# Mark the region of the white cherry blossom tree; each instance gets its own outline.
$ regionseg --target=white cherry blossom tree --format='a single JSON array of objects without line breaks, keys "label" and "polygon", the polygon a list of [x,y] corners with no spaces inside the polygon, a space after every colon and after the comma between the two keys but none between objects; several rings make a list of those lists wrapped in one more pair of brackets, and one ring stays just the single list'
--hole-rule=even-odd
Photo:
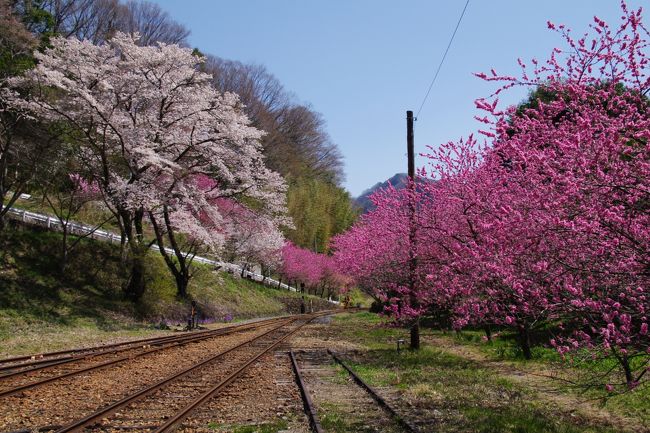
[{"label": "white cherry blossom tree", "polygon": [[[185,296],[189,275],[188,268],[198,244],[213,249],[223,243],[223,217],[212,201],[223,196],[235,200],[244,199],[270,218],[285,219],[285,185],[283,179],[265,166],[259,141],[263,133],[250,126],[237,96],[231,93],[220,93],[211,86],[211,76],[199,70],[203,60],[186,47],[161,43],[155,46],[137,46],[138,35],[117,34],[101,46],[75,39],[52,38],[50,49],[36,54],[38,65],[24,76],[13,81],[13,85],[31,88],[27,103],[16,99],[15,104],[45,118],[69,123],[74,130],[69,139],[78,141],[85,149],[81,157],[121,227],[130,265],[130,279],[125,291],[130,298],[139,299],[145,291],[144,258],[150,244],[146,237],[145,220],[151,220],[160,250],[179,285],[179,295]],[[176,232],[192,246],[189,256],[184,254]],[[177,257],[171,257],[164,249],[167,242]]]}]

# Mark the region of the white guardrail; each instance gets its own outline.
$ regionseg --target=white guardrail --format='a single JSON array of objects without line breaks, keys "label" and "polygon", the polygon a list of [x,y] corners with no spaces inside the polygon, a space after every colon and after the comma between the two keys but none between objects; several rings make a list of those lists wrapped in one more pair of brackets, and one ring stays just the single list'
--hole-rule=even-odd
[{"label": "white guardrail", "polygon": [[[238,273],[244,277],[276,287],[296,292],[297,289],[274,279],[246,270],[242,271],[242,267],[236,264],[228,263],[210,259],[205,257],[195,256],[193,260],[205,264],[211,265],[219,269],[223,269],[232,273]],[[62,231],[62,224],[57,218],[12,207],[8,211],[7,215],[11,218],[27,224],[32,224],[46,227],[50,230]],[[67,224],[69,233],[105,241],[112,243],[116,242],[121,243],[121,236],[111,232],[98,229],[71,221]],[[150,249],[158,251],[158,244],[153,244]],[[174,254],[173,250],[169,248],[164,248],[170,255]],[[337,303],[336,301],[330,299],[330,302]]]}]

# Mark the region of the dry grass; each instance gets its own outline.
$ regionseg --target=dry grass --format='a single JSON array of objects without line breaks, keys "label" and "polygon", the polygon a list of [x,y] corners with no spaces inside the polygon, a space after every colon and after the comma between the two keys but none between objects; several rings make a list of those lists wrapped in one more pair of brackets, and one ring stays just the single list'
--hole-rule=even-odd
[{"label": "dry grass", "polygon": [[168,335],[171,331],[163,331],[154,329],[143,324],[130,329],[110,330],[104,330],[93,327],[76,327],[72,328],[63,326],[39,326],[13,334],[0,337],[0,358],[22,355],[42,353],[79,347],[87,347],[144,338]]}]

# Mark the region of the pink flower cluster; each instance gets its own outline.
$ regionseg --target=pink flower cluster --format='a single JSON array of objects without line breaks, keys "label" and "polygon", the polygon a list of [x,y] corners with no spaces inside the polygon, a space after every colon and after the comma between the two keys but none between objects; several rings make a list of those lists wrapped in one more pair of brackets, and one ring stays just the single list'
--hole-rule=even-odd
[{"label": "pink flower cluster", "polygon": [[[447,319],[457,327],[494,325],[518,331],[523,346],[530,350],[529,331],[543,325],[556,325],[558,336],[551,342],[562,353],[583,349],[614,356],[624,369],[628,384],[637,382],[646,373],[650,359],[649,313],[650,261],[650,114],[647,31],[642,22],[642,10],[632,11],[623,4],[622,24],[615,29],[596,18],[591,31],[576,41],[566,27],[548,24],[565,38],[569,51],[555,49],[545,63],[532,59],[532,71],[520,60],[521,77],[477,74],[480,78],[500,84],[492,98],[477,100],[477,107],[487,115],[476,118],[488,125],[484,143],[473,137],[430,150],[430,174],[421,169],[419,176],[431,176],[433,181],[403,190],[388,189],[373,196],[377,208],[334,242],[337,263],[361,285],[372,289],[393,317],[406,320],[425,314]],[[499,109],[497,95],[514,86],[530,86],[538,90],[526,105]],[[408,242],[411,220],[415,223],[415,244]],[[412,256],[416,261],[414,285],[409,265]],[[414,200],[416,209],[414,217],[409,211]]]},{"label": "pink flower cluster", "polygon": [[70,173],[69,178],[72,183],[74,191],[80,195],[86,198],[91,199],[96,199],[101,196],[101,189],[96,181],[90,181],[85,178],[81,175],[77,173]]},{"label": "pink flower cluster", "polygon": [[307,288],[315,289],[319,287],[326,287],[339,290],[347,290],[351,279],[339,272],[332,257],[325,254],[321,254],[299,247],[289,241],[285,243],[282,252],[282,263],[281,273],[284,279],[290,282],[304,283]]}]

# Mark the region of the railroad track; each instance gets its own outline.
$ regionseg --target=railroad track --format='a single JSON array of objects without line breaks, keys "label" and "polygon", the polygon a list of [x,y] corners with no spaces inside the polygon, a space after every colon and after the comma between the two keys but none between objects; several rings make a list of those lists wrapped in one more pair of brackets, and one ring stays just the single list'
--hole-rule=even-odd
[{"label": "railroad track", "polygon": [[293,351],[289,351],[289,355],[294,373],[296,378],[296,382],[299,388],[304,407],[305,412],[309,420],[311,430],[315,433],[325,433],[320,421],[317,410],[312,400],[311,396],[303,378],[302,372],[297,361]]},{"label": "railroad track", "polygon": [[190,426],[202,421],[201,408],[214,397],[242,376],[251,367],[314,319],[332,313],[325,312],[302,316],[285,318],[267,326],[270,328],[229,348],[213,354],[185,369],[140,389],[81,418],[62,426],[40,426],[36,428],[21,430],[21,433],[47,431],[56,431],[56,433],[75,432],[169,432],[178,428],[192,431]]},{"label": "railroad track", "polygon": [[32,360],[32,358],[22,357],[23,362],[16,362],[16,358],[0,361],[0,402],[2,397],[6,397],[51,383],[58,380],[121,364],[141,357],[227,335],[257,329],[286,321],[288,317],[281,317],[213,330],[180,335],[146,339],[122,343],[43,354],[43,359]]},{"label": "railroad track", "polygon": [[180,427],[186,422],[192,423],[192,414],[223,389],[241,376],[243,372],[267,353],[275,348],[315,318],[324,314],[318,314],[302,318],[293,318],[272,328],[268,331],[221,352],[193,366],[107,406],[84,418],[58,429],[55,433],[62,433],[82,431],[105,432],[125,431],[134,432],[168,432]]},{"label": "railroad track", "polygon": [[131,346],[153,345],[170,340],[218,332],[220,331],[234,329],[246,326],[281,320],[290,316],[282,316],[280,317],[257,321],[244,324],[233,325],[215,330],[211,330],[195,331],[190,334],[172,335],[134,340],[90,347],[83,347],[51,352],[47,352],[0,359],[0,373],[5,371],[23,367],[28,367],[62,361],[95,354],[99,352],[104,351],[127,349]]},{"label": "railroad track", "polygon": [[417,433],[418,429],[413,424],[406,420],[396,411],[394,407],[387,402],[375,389],[366,383],[338,356],[329,349],[328,352],[336,362],[344,368],[350,375],[355,383],[365,390],[387,413],[391,415],[397,424],[398,424],[406,431],[410,433]]},{"label": "railroad track", "polygon": [[[386,432],[398,432],[419,433],[418,428],[412,423],[403,418],[395,408],[389,403],[372,387],[366,383],[336,354],[329,350],[311,350],[309,351],[289,352],[292,365],[301,394],[305,411],[310,421],[310,428],[315,433],[324,433],[320,420],[318,405],[314,403],[307,383],[329,383],[330,389],[320,389],[320,394],[336,394],[333,388],[347,387],[336,380],[330,380],[336,371],[330,368],[334,362],[339,365],[348,373],[352,383],[356,384],[366,397],[357,392],[354,400],[349,402],[348,406],[355,407],[355,411],[364,412],[378,425],[379,431]],[[370,407],[373,401],[376,407]]]}]

